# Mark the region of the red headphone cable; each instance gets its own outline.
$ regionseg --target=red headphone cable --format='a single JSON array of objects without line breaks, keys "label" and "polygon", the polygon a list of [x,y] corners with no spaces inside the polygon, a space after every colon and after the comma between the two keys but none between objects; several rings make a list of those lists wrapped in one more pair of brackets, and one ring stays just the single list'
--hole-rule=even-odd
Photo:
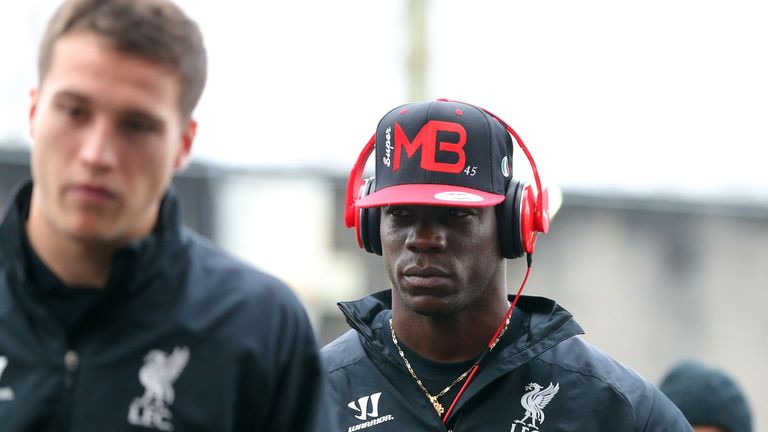
[{"label": "red headphone cable", "polygon": [[526,254],[527,262],[527,270],[523,281],[504,318],[483,352],[474,363],[467,379],[454,399],[442,420],[444,424],[446,423],[455,406],[473,378],[487,354],[493,349],[495,340],[503,330],[507,321],[511,319],[511,315],[522,292],[529,278],[531,272],[532,258],[532,254]]}]

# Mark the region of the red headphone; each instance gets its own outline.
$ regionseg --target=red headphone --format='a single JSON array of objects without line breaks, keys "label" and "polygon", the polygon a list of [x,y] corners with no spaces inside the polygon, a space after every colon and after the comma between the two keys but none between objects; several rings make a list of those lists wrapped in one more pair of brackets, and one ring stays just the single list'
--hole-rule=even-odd
[{"label": "red headphone", "polygon": [[[501,254],[504,258],[514,258],[533,253],[538,233],[548,233],[549,225],[548,191],[542,187],[535,161],[520,137],[508,124],[489,111],[478,107],[505,127],[526,155],[533,172],[538,193],[528,183],[512,178],[506,186],[506,199],[496,206],[498,225],[499,242]],[[349,228],[354,228],[358,244],[364,250],[378,255],[382,254],[381,241],[379,229],[381,212],[379,208],[357,208],[356,202],[375,190],[375,178],[362,179],[366,162],[375,148],[376,134],[374,134],[360,153],[350,173],[347,184],[345,206],[345,225]],[[445,99],[438,99],[439,101],[458,102]]]}]

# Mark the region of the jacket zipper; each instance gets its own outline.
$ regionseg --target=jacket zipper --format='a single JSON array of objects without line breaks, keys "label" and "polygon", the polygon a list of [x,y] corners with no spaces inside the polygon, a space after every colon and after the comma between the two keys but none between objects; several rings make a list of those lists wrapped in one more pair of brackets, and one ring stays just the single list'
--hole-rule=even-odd
[{"label": "jacket zipper", "polygon": [[71,430],[72,407],[74,398],[74,389],[76,384],[77,374],[79,370],[80,362],[79,355],[75,350],[67,348],[63,356],[64,372],[64,378],[63,382],[64,386],[61,400],[59,421],[55,422],[64,430]]}]

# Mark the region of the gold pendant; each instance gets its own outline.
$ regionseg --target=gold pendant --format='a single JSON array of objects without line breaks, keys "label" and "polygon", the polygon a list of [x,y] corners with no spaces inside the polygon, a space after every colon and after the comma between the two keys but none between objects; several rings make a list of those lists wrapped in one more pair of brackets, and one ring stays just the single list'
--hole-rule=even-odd
[{"label": "gold pendant", "polygon": [[444,408],[438,401],[436,396],[429,396],[429,399],[437,413],[441,416],[444,412]]}]

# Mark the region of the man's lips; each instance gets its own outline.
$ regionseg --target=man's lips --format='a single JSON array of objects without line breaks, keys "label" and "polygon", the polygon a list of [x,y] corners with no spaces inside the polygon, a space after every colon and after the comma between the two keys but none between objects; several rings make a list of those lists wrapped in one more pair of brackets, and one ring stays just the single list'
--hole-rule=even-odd
[{"label": "man's lips", "polygon": [[403,277],[406,282],[411,285],[414,286],[430,288],[444,285],[450,277],[449,273],[442,269],[437,267],[407,267],[403,272]]},{"label": "man's lips", "polygon": [[432,266],[421,267],[417,266],[409,266],[404,269],[403,273],[405,276],[424,277],[447,277],[449,276],[448,272],[438,267]]},{"label": "man's lips", "polygon": [[91,203],[101,203],[113,200],[117,198],[117,194],[110,190],[109,188],[97,185],[83,184],[77,184],[69,187],[69,191],[75,194],[78,199]]}]

